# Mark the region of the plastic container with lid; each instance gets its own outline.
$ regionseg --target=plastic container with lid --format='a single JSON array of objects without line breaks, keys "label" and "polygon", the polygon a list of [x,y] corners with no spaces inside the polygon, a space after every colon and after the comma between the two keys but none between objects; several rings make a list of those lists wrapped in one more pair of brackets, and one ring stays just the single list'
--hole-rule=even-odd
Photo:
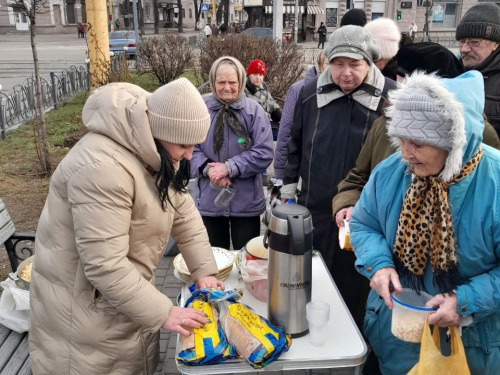
[{"label": "plastic container with lid", "polygon": [[418,293],[413,290],[405,287],[401,293],[394,292],[392,295],[393,304],[392,315],[391,332],[398,338],[404,341],[416,343],[421,342],[422,335],[427,315],[436,309],[432,307],[425,307],[426,303],[433,297],[425,292]]}]

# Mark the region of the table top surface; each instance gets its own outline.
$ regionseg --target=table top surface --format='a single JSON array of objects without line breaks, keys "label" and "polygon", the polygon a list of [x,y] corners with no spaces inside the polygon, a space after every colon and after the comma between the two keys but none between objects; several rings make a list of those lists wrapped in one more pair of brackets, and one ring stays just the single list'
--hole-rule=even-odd
[{"label": "table top surface", "polygon": [[[312,256],[312,301],[319,300],[328,302],[330,306],[330,318],[326,328],[328,332],[325,345],[321,347],[313,347],[309,341],[309,334],[301,337],[292,339],[292,344],[288,352],[282,353],[278,360],[272,363],[262,370],[270,371],[300,369],[347,367],[358,367],[366,360],[367,348],[366,343],[362,337],[322,259],[321,255],[318,253]],[[242,359],[230,360],[218,365],[200,366],[188,366],[177,364],[179,371],[185,374],[211,374],[218,373],[251,372],[257,371]],[[243,281],[239,279],[238,271],[235,264],[229,277],[225,282],[227,289],[240,287],[244,289],[241,302],[249,306],[258,314],[267,318],[267,303],[259,301],[246,290]],[[186,285],[181,292],[181,306],[190,294]]]}]

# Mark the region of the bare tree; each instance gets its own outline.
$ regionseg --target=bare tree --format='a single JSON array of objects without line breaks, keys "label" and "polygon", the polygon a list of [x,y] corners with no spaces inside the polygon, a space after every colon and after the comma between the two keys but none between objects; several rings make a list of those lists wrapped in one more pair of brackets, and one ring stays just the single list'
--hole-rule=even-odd
[{"label": "bare tree", "polygon": [[[36,126],[35,135],[35,140],[38,156],[43,172],[50,175],[51,171],[49,147],[46,128],[45,115],[45,111],[41,88],[41,84],[39,62],[36,44],[36,14],[47,12],[49,10],[44,10],[45,6],[48,7],[48,0],[39,0],[35,2],[31,2],[28,0],[13,0],[8,4],[16,11],[26,13],[30,23],[30,36],[35,75],[35,95],[38,113],[35,122]],[[41,142],[42,150],[39,149],[39,142]]]},{"label": "bare tree", "polygon": [[221,0],[218,7],[217,6],[216,19],[217,25],[218,23],[219,25],[224,17],[224,23],[227,27],[229,23],[229,0]]},{"label": "bare tree", "polygon": [[195,55],[186,38],[173,34],[164,34],[159,36],[154,36],[142,40],[138,45],[139,52],[143,61],[147,63],[151,72],[156,76],[160,85],[163,85],[179,77],[185,70],[193,67]]}]

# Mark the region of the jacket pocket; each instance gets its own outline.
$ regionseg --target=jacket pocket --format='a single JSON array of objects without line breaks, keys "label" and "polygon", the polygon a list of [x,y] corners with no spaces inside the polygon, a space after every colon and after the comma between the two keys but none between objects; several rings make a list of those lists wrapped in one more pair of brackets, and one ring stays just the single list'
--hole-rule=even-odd
[{"label": "jacket pocket", "polygon": [[102,296],[102,293],[96,288],[92,286],[92,290],[89,308],[93,311],[97,312],[101,312],[105,314],[122,314]]},{"label": "jacket pocket", "polygon": [[500,314],[496,313],[484,318],[477,322],[475,322],[471,325],[463,328],[462,339],[468,362],[472,375],[494,375],[498,374],[498,368],[500,365]]}]

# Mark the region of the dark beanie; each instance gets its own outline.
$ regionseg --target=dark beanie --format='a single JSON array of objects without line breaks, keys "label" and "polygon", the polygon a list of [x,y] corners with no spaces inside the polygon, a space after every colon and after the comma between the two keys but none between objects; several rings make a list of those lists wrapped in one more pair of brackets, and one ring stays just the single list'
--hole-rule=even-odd
[{"label": "dark beanie", "polygon": [[479,38],[491,40],[496,42],[500,42],[500,7],[493,3],[479,3],[468,10],[463,17],[456,29],[456,40],[467,38]]},{"label": "dark beanie", "polygon": [[367,21],[366,15],[364,11],[361,9],[356,9],[358,8],[354,9],[351,9],[347,12],[344,15],[341,20],[340,25],[340,26],[353,25],[364,27],[366,25]]},{"label": "dark beanie", "polygon": [[408,75],[416,70],[423,71],[430,73],[434,72],[441,77],[448,78],[455,78],[466,71],[461,61],[448,49],[436,43],[428,42],[417,43],[405,45],[400,48],[395,58],[398,64],[398,74],[402,76]]}]

